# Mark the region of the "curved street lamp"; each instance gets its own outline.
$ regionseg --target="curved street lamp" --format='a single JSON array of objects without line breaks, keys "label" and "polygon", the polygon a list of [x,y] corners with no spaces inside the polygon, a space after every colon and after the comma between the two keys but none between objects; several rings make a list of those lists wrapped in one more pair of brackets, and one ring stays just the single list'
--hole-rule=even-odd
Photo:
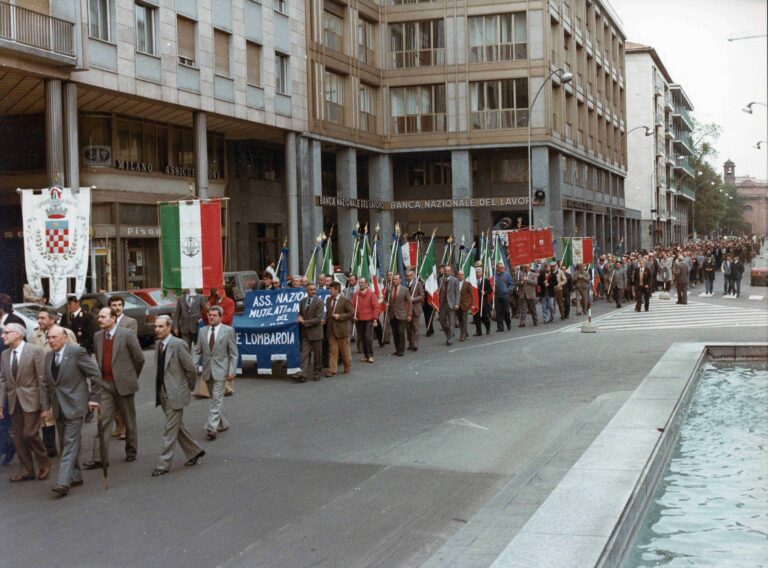
[{"label": "curved street lamp", "polygon": [[758,141],[753,147],[759,150],[761,149],[761,145],[764,144],[768,144],[768,141]]},{"label": "curved street lamp", "polygon": [[753,113],[753,108],[752,110],[753,105],[758,105],[766,107],[768,107],[768,104],[754,101],[749,103],[743,108],[742,107],[742,111],[746,113],[751,114]]},{"label": "curved street lamp", "polygon": [[552,77],[557,74],[562,84],[568,83],[572,81],[574,77],[572,73],[568,72],[561,68],[557,68],[550,73],[542,83],[532,101],[529,108],[528,127],[528,142],[527,146],[528,162],[528,195],[529,203],[528,207],[529,211],[529,227],[533,227],[533,197],[532,174],[532,145],[531,141],[532,131],[532,112],[536,101],[543,88]]}]

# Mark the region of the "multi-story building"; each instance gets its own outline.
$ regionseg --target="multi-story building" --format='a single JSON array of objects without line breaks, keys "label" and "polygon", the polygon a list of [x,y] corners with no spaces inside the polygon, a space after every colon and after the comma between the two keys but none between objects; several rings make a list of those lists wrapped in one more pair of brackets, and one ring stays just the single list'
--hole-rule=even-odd
[{"label": "multi-story building", "polygon": [[723,179],[725,183],[734,187],[737,193],[743,200],[743,218],[748,228],[748,232],[760,236],[768,236],[768,180],[762,180],[746,176],[736,176],[735,163],[728,159],[723,166],[724,174]]},{"label": "multi-story building", "polygon": [[629,161],[626,182],[627,206],[641,211],[642,220],[641,243],[643,248],[649,249],[656,245],[684,241],[692,231],[694,194],[693,183],[695,175],[689,160],[693,153],[691,138],[693,123],[690,115],[693,106],[681,86],[674,83],[655,48],[627,41],[626,58],[628,90],[627,113],[630,129],[642,126],[651,129],[651,136],[643,136],[640,131],[628,135]]},{"label": "multi-story building", "polygon": [[246,0],[140,0],[78,0],[10,2],[0,0],[0,222],[2,230],[0,290],[20,292],[23,275],[20,206],[16,188],[40,188],[55,184],[92,187],[92,225],[99,289],[121,289],[160,285],[157,202],[192,195],[231,198],[224,225],[229,267],[264,266],[278,255],[285,234],[299,235],[296,203],[296,135],[307,130],[304,2],[275,0],[274,5]]},{"label": "multi-story building", "polygon": [[[307,167],[316,172],[311,190],[300,189],[309,210],[323,195],[326,206],[315,211],[302,247],[307,252],[320,228],[336,222],[343,256],[349,258],[352,229],[357,221],[380,225],[388,231],[394,220],[410,235],[420,227],[428,233],[436,226],[438,237],[465,237],[467,245],[506,216],[516,223],[552,225],[556,235],[594,235],[603,249],[639,244],[640,214],[624,206],[624,177],[626,172],[624,36],[619,19],[607,2],[580,0],[520,1],[501,3],[488,0],[418,2],[414,0],[388,0],[379,4],[371,0],[306,0],[310,121],[313,150]],[[529,170],[534,191],[544,191],[544,199],[533,207],[534,220],[528,214]],[[529,124],[532,144],[530,169],[527,156]],[[558,68],[574,76],[571,82],[562,81]]]}]

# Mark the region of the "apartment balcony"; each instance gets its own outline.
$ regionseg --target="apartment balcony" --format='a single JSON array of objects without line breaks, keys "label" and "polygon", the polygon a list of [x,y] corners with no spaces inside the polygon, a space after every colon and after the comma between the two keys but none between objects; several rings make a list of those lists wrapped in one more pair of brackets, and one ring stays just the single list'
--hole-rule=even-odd
[{"label": "apartment balcony", "polygon": [[43,14],[0,0],[0,51],[10,50],[16,53],[20,53],[32,58],[63,66],[74,66],[78,63],[75,46],[75,24],[64,20]]},{"label": "apartment balcony", "polygon": [[691,139],[690,134],[686,132],[678,132],[674,137],[674,143],[677,147],[677,149],[682,151],[682,153],[693,154],[693,147]]},{"label": "apartment balcony", "polygon": [[693,131],[693,121],[690,115],[689,111],[681,107],[677,107],[672,114],[673,119],[676,119],[685,129],[689,131]]},{"label": "apartment balcony", "polygon": [[471,126],[473,130],[492,130],[512,128],[527,128],[528,124],[528,109],[515,110],[511,109],[492,109],[494,110],[474,111],[471,114]]},{"label": "apartment balcony", "polygon": [[692,189],[685,186],[681,188],[681,194],[688,199],[692,201],[695,201],[695,191]]},{"label": "apartment balcony", "polygon": [[424,133],[445,132],[447,123],[447,115],[443,113],[427,114],[396,116],[391,120],[391,135],[417,134]]},{"label": "apartment balcony", "polygon": [[693,167],[689,164],[687,160],[683,160],[681,166],[682,164],[682,169],[684,173],[692,178],[695,177],[695,173]]},{"label": "apartment balcony", "polygon": [[666,112],[672,112],[674,111],[674,107],[673,100],[671,93],[667,92],[665,95],[664,107]]},{"label": "apartment balcony", "polygon": [[434,48],[432,49],[426,49],[403,51],[397,51],[391,52],[392,60],[392,67],[396,69],[401,69],[427,67],[442,65],[445,63],[444,48]]}]

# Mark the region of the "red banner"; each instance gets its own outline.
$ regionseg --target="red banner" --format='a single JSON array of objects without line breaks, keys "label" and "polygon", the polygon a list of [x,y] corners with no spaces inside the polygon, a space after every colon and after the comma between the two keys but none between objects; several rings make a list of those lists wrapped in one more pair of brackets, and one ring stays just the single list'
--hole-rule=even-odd
[{"label": "red banner", "polygon": [[542,259],[554,257],[554,252],[551,228],[541,228],[534,230],[532,247],[534,259]]},{"label": "red banner", "polygon": [[530,264],[534,258],[532,252],[532,232],[526,229],[525,230],[509,231],[507,234],[510,266],[517,266],[523,264]]},{"label": "red banner", "polygon": [[584,237],[582,241],[583,251],[584,264],[593,264],[594,260],[593,255],[593,241],[592,237]]}]

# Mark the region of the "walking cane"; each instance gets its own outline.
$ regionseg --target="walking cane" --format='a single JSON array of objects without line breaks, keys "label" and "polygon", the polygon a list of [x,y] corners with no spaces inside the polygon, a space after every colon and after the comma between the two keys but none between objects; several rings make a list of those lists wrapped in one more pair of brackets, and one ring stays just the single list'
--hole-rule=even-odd
[{"label": "walking cane", "polygon": [[108,457],[107,446],[104,437],[104,429],[101,418],[101,407],[100,405],[96,407],[96,412],[98,424],[97,429],[99,441],[101,463],[103,475],[104,489],[109,490],[108,466]]}]

